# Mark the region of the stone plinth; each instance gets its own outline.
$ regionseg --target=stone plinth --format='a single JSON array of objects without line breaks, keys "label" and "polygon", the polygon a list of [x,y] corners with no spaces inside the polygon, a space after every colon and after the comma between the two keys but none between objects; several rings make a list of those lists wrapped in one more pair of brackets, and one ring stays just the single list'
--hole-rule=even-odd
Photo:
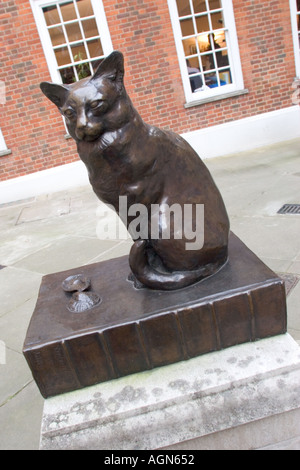
[{"label": "stone plinth", "polygon": [[240,345],[175,364],[136,374],[45,400],[40,448],[49,450],[64,449],[146,450],[163,449],[254,449],[269,446],[282,449],[290,441],[296,448],[300,441],[300,348],[288,334]]}]

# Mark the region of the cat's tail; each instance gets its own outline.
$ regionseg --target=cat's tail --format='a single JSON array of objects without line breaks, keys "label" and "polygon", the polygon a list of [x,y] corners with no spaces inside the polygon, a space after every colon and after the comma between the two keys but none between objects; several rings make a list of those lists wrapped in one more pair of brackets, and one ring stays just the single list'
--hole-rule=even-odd
[{"label": "cat's tail", "polygon": [[139,240],[134,243],[131,249],[129,257],[129,262],[132,272],[138,281],[143,285],[149,288],[159,290],[167,290],[169,291],[183,288],[191,285],[215,273],[225,264],[227,257],[221,261],[214,263],[208,264],[196,270],[190,271],[180,271],[165,273],[160,272],[149,264],[147,253],[147,240]]}]

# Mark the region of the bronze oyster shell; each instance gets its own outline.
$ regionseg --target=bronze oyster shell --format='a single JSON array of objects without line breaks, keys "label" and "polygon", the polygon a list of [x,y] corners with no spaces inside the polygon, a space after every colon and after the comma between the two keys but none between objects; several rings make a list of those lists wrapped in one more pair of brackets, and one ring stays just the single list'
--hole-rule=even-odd
[{"label": "bronze oyster shell", "polygon": [[69,302],[67,307],[70,312],[73,313],[81,313],[91,309],[97,305],[101,302],[101,298],[96,294],[92,292],[77,292],[72,295],[72,297]]},{"label": "bronze oyster shell", "polygon": [[76,274],[78,275],[73,275],[64,280],[62,284],[63,290],[67,292],[83,292],[89,289],[91,285],[91,283],[90,279],[81,274]]}]

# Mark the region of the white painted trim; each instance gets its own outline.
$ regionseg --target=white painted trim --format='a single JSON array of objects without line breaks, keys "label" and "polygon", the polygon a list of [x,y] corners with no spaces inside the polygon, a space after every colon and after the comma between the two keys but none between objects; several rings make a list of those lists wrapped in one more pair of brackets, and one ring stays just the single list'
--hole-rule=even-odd
[{"label": "white painted trim", "polygon": [[296,0],[290,0],[291,19],[292,27],[293,37],[295,56],[296,70],[297,78],[300,78],[300,51],[298,34],[297,17],[297,13]]},{"label": "white painted trim", "polygon": [[[191,144],[203,159],[227,155],[232,153],[245,151],[293,139],[300,138],[300,106],[293,106],[277,111],[263,114],[220,125],[183,134],[184,138]],[[0,182],[0,204],[6,203],[64,190],[89,184],[87,172],[83,163],[79,161],[73,163],[2,182]]]},{"label": "white painted trim", "polygon": [[300,106],[294,106],[276,111],[262,114],[228,123],[186,133],[183,136],[203,159],[228,155],[234,153],[245,151],[281,142],[300,138]]},{"label": "white painted trim", "polygon": [[0,151],[6,151],[7,149],[7,148],[2,132],[0,127]]},{"label": "white painted trim", "polygon": [[41,195],[67,190],[71,188],[88,185],[89,183],[87,172],[84,164],[80,161],[50,169],[8,180],[0,183],[0,205],[14,201],[17,201]]}]

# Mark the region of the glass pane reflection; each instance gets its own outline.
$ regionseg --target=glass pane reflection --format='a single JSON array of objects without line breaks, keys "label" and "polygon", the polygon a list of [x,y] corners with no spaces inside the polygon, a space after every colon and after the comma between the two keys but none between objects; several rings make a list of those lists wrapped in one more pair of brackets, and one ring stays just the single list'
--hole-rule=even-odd
[{"label": "glass pane reflection", "polygon": [[60,5],[60,7],[62,15],[64,22],[65,22],[77,19],[77,16],[73,1],[71,2],[65,3]]},{"label": "glass pane reflection", "polygon": [[191,14],[191,12],[189,0],[176,0],[177,4],[178,11],[179,17],[186,16],[190,14]]}]

